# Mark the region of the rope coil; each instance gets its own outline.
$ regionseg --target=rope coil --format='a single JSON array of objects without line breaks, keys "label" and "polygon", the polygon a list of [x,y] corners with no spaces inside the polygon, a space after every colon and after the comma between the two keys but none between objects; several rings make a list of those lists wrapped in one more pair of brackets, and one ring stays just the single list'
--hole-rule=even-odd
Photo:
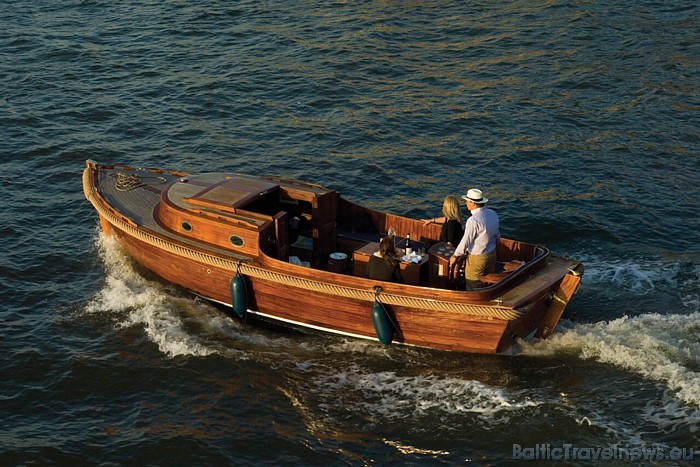
[{"label": "rope coil", "polygon": [[139,175],[120,172],[115,174],[117,179],[115,186],[118,191],[129,191],[131,190],[147,184],[147,183],[156,184],[166,183],[167,181],[164,177],[156,176],[146,176],[145,178],[157,179],[154,181],[144,181]]}]

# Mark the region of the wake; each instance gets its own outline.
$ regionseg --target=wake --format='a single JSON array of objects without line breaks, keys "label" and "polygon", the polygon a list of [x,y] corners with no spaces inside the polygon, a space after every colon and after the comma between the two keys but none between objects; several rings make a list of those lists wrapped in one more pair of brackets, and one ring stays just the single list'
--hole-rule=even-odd
[{"label": "wake", "polygon": [[663,383],[678,399],[692,406],[700,407],[700,266],[687,258],[679,260],[652,259],[600,262],[589,259],[584,277],[584,287],[588,296],[592,296],[599,289],[601,293],[621,295],[621,300],[638,307],[651,306],[658,307],[658,303],[641,299],[652,293],[663,293],[676,306],[672,309],[661,311],[657,309],[647,310],[636,308],[634,316],[624,315],[610,320],[591,323],[574,323],[563,321],[552,336],[547,340],[535,343],[522,342],[523,355],[550,355],[560,352],[577,353],[581,359],[591,359],[610,364],[642,376],[647,379]]}]

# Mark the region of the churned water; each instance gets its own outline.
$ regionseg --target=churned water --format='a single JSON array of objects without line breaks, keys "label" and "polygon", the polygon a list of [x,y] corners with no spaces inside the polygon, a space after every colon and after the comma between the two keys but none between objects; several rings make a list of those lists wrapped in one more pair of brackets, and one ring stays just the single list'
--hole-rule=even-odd
[{"label": "churned water", "polygon": [[[696,462],[700,445],[700,192],[700,7],[696,1],[510,1],[506,2],[410,1],[311,2],[62,0],[43,2],[4,0],[0,5],[0,191],[2,195],[0,305],[0,462],[4,465],[51,464],[137,465],[450,464],[502,465],[527,460],[558,460],[576,466],[596,459],[664,465]],[[145,272],[100,232],[96,214],[82,194],[81,173],[86,158],[143,167],[162,167],[190,172],[231,171],[276,175],[321,183],[374,208],[417,217],[438,216],[443,196],[479,186],[501,216],[503,235],[541,244],[586,262],[583,285],[553,337],[545,342],[522,341],[509,356],[480,356],[398,347],[248,325]]]}]

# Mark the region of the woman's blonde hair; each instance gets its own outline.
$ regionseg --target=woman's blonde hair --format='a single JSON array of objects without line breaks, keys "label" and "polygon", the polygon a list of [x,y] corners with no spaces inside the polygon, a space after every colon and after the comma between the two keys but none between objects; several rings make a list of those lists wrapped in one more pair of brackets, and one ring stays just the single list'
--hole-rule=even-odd
[{"label": "woman's blonde hair", "polygon": [[461,223],[461,219],[460,204],[459,200],[455,195],[449,195],[444,198],[442,214],[448,220],[457,220]]}]

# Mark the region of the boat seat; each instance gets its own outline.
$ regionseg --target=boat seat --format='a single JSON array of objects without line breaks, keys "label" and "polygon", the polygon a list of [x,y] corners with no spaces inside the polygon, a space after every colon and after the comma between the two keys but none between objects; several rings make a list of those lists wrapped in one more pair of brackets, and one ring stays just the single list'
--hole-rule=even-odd
[{"label": "boat seat", "polygon": [[505,271],[510,272],[514,271],[518,269],[525,264],[525,261],[513,260],[509,262],[497,262],[496,268],[496,272]]},{"label": "boat seat", "polygon": [[506,263],[504,262],[497,262],[496,265],[495,272],[490,274],[479,277],[479,280],[483,283],[490,285],[496,284],[505,278],[513,272],[521,267],[526,262],[514,260]]},{"label": "boat seat", "polygon": [[479,276],[479,279],[482,283],[491,285],[499,282],[510,274],[510,271],[505,271],[498,273],[493,273],[483,276]]},{"label": "boat seat", "polygon": [[353,232],[338,230],[335,234],[340,238],[362,243],[375,242],[380,242],[380,235],[377,233]]}]

